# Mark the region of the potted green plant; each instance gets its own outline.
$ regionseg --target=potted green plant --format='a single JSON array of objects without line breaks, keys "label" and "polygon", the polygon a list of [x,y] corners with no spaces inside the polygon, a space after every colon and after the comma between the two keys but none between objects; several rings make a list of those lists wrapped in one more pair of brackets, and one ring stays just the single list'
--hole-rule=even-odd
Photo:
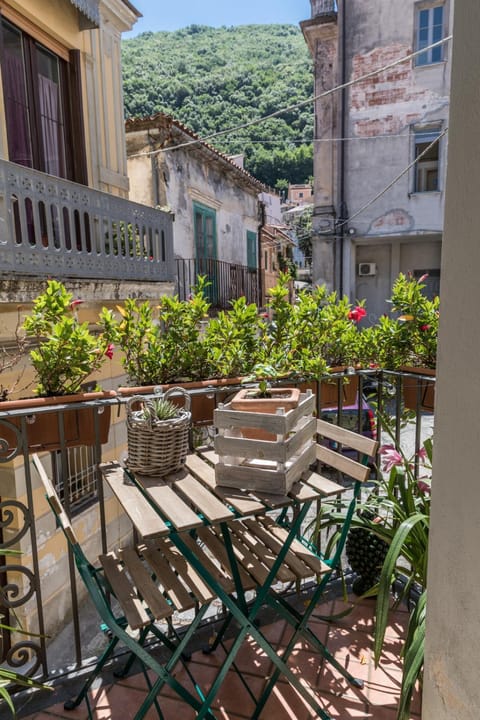
[{"label": "potted green plant", "polygon": [[[69,404],[115,396],[116,392],[102,392],[94,385],[94,391],[84,392],[85,384],[93,373],[97,372],[112,355],[113,347],[108,332],[93,333],[87,322],[79,323],[77,313],[81,300],[74,300],[63,284],[55,280],[49,280],[46,289],[35,299],[31,312],[25,318],[22,326],[27,340],[31,344],[30,357],[35,376],[35,397],[2,403],[2,410],[26,408],[32,409]],[[31,413],[27,424],[29,450],[59,450],[61,443],[57,412]],[[95,445],[95,409],[91,407],[64,411],[64,438],[66,445]],[[104,405],[98,413],[100,443],[107,442],[110,423],[110,406]],[[2,432],[5,440],[12,446],[17,443],[16,432],[6,427]],[[12,416],[8,422],[20,428],[21,418]],[[108,311],[104,310],[104,327],[108,327]]]},{"label": "potted green plant", "polygon": [[[213,393],[221,388],[242,382],[240,376],[250,371],[256,360],[261,334],[260,330],[261,324],[256,306],[249,303],[242,297],[232,302],[232,307],[213,318],[208,317],[209,305],[207,298],[208,281],[200,275],[188,300],[181,300],[177,297],[161,297],[155,308],[147,301],[127,300],[123,307],[118,307],[119,319],[114,322],[112,339],[123,353],[123,363],[130,385],[120,388],[119,392],[124,395],[152,392],[159,386],[166,390],[173,385],[192,391],[192,418],[195,423],[212,421],[216,401]],[[197,392],[207,388],[212,388],[212,394]],[[219,392],[218,402],[223,399]]]},{"label": "potted green plant", "polygon": [[[167,392],[159,394],[157,397],[133,396],[127,401],[127,432],[128,456],[126,463],[130,469],[140,474],[161,476],[175,472],[183,466],[189,449],[189,434],[191,421],[190,404],[190,395],[180,387],[172,387]],[[179,398],[183,406],[179,405],[171,401]]]},{"label": "potted green plant", "polygon": [[[408,456],[397,446],[392,444],[381,447],[382,467],[385,474],[376,482],[376,486],[366,501],[360,505],[353,525],[369,533],[388,548],[380,568],[376,568],[378,582],[366,595],[376,595],[376,620],[374,638],[374,657],[377,665],[381,662],[389,613],[401,603],[408,603],[410,610],[408,630],[402,651],[403,661],[403,673],[399,707],[397,711],[397,720],[408,720],[410,716],[410,705],[416,683],[422,679],[427,588],[427,567],[430,509],[432,439],[428,438],[424,442],[417,459]],[[418,463],[423,475],[417,479],[414,468]],[[392,602],[392,587],[395,587],[395,597]],[[388,423],[384,424],[389,432]]]},{"label": "potted green plant", "polygon": [[378,361],[382,368],[393,370],[400,370],[408,375],[403,379],[404,401],[406,408],[416,409],[418,397],[420,393],[420,409],[434,411],[434,379],[436,371],[437,342],[439,319],[439,297],[429,299],[424,292],[426,275],[417,279],[412,276],[401,273],[394,283],[390,300],[394,317],[382,317],[377,326],[376,341],[378,349]]}]

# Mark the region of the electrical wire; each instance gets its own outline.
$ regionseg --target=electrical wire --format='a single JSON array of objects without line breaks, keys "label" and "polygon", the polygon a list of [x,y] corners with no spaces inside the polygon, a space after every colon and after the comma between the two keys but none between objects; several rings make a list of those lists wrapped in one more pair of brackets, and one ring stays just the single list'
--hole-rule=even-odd
[{"label": "electrical wire", "polygon": [[446,135],[448,131],[448,127],[446,127],[429,145],[425,147],[423,151],[400,173],[381,191],[377,195],[355,212],[347,219],[337,224],[336,229],[340,228],[349,223],[372,205],[381,197],[406,174],[422,157],[428,153],[430,149]]},{"label": "electrical wire", "polygon": [[133,158],[143,156],[151,156],[173,150],[177,150],[194,144],[203,143],[236,131],[250,127],[276,117],[284,113],[303,107],[337,92],[346,89],[388,70],[417,56],[423,54],[429,50],[449,42],[454,37],[450,35],[432,44],[389,63],[381,67],[345,83],[336,86],[317,95],[313,96],[309,99],[280,109],[265,116],[257,118],[237,126],[213,133],[202,138],[197,138],[175,145],[169,146],[155,150],[132,154],[128,158]]}]

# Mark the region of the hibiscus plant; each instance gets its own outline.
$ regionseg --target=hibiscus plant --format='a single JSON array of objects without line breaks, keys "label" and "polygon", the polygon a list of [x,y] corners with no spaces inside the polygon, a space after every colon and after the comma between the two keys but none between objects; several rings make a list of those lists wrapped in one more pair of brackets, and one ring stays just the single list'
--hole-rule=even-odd
[{"label": "hibiscus plant", "polygon": [[26,336],[34,345],[29,354],[37,379],[36,394],[42,396],[53,396],[79,393],[90,375],[99,370],[107,359],[112,357],[113,347],[108,329],[113,319],[108,310],[103,311],[103,322],[104,332],[93,333],[87,322],[79,322],[77,315],[81,300],[74,300],[72,295],[63,284],[55,280],[49,280],[46,289],[35,299],[31,313],[24,319],[23,326]]}]

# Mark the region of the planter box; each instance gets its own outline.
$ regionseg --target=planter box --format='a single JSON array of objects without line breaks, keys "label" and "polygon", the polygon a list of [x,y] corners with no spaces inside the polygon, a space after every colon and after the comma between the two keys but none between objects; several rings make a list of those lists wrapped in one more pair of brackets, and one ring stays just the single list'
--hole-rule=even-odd
[{"label": "planter box", "polygon": [[[225,399],[225,396],[231,394],[230,386],[241,385],[242,378],[226,378],[224,379],[211,379],[203,381],[179,382],[170,384],[130,387],[120,387],[117,392],[123,396],[154,394],[159,388],[162,393],[174,387],[180,387],[186,391],[205,390],[203,393],[190,393],[192,422],[195,425],[212,425],[215,407],[220,402]],[[178,400],[174,397],[169,399],[175,404],[184,405],[181,396]],[[217,391],[225,387],[225,393]],[[209,388],[213,389],[211,393],[206,392]]]},{"label": "planter box", "polygon": [[417,410],[418,393],[420,393],[419,409],[423,411],[432,412],[434,411],[435,382],[429,381],[428,377],[435,378],[436,372],[434,369],[405,366],[401,368],[401,372],[410,373],[418,377],[410,377],[407,375],[403,377],[403,391],[404,407],[408,409]]},{"label": "planter box", "polygon": [[[279,409],[275,414],[266,412],[247,412],[233,409],[230,403],[215,410],[214,423],[218,431],[214,441],[215,450],[219,457],[215,470],[217,484],[229,487],[241,488],[275,494],[285,494],[316,459],[315,444],[316,435],[315,396],[309,393],[300,395],[298,407],[286,411]],[[243,435],[245,429],[255,432],[261,429],[269,433],[275,439],[269,440],[248,438]]]},{"label": "planter box", "polygon": [[[56,405],[58,406],[87,401],[116,397],[116,391],[94,392],[63,396],[24,399],[0,403],[0,411],[8,411],[24,409],[32,411],[28,413],[26,424],[28,452],[53,451],[60,450],[62,446],[59,428],[59,410],[52,408],[51,412],[34,413],[38,409]],[[95,416],[97,412],[94,407],[71,408],[63,411],[64,439],[66,447],[87,446],[95,445],[96,441],[95,430]],[[20,416],[3,417],[6,422],[15,427],[10,427],[2,422],[0,426],[0,437],[8,444],[8,448],[15,448],[20,445],[22,420]],[[108,441],[111,413],[111,406],[105,403],[98,414],[98,425],[99,441],[102,445]]]}]

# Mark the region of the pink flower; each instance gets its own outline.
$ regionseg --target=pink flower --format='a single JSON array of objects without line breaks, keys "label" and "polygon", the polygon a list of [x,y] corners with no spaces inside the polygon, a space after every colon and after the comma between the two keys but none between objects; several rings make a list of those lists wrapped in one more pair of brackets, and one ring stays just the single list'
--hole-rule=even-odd
[{"label": "pink flower", "polygon": [[84,302],[83,300],[77,299],[75,300],[73,300],[70,304],[70,308],[72,311],[75,310],[76,307]]},{"label": "pink flower", "polygon": [[350,310],[348,314],[348,318],[353,321],[358,323],[361,319],[367,315],[366,309],[362,308],[364,307],[358,306]]},{"label": "pink flower", "polygon": [[423,283],[429,276],[429,275],[430,274],[426,273],[419,278],[417,282],[419,283]]},{"label": "pink flower", "polygon": [[418,452],[417,454],[422,463],[426,463],[425,462],[427,459],[427,453],[425,448],[423,446]]},{"label": "pink flower", "polygon": [[110,359],[114,358],[113,357],[114,345],[111,343],[109,343],[106,349],[104,354]]},{"label": "pink flower", "polygon": [[425,494],[430,494],[431,492],[431,482],[429,478],[425,478],[417,480],[417,485],[420,491]]},{"label": "pink flower", "polygon": [[426,331],[432,327],[428,324],[424,324],[420,326],[420,330],[425,332]]},{"label": "pink flower", "polygon": [[397,451],[393,445],[385,445],[380,448],[379,452],[383,457],[383,467],[384,471],[388,472],[395,466],[403,465],[403,458],[401,454]]}]

